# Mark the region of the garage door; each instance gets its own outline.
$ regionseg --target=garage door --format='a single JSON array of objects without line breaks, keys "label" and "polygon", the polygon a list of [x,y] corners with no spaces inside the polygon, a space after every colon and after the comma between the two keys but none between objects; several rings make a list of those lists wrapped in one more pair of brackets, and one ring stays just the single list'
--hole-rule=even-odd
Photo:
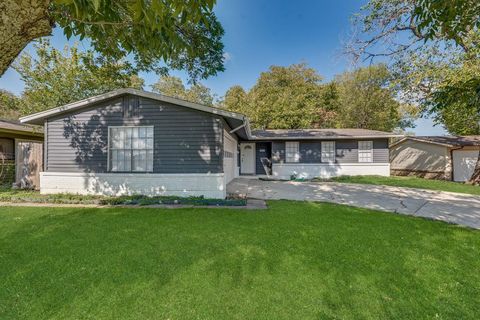
[{"label": "garage door", "polygon": [[471,177],[473,173],[478,157],[478,150],[458,150],[453,152],[453,167],[454,173],[453,175],[454,181],[468,181]]},{"label": "garage door", "polygon": [[236,155],[237,142],[225,132],[224,135],[224,169],[225,179],[226,183],[230,182],[235,176],[236,167],[235,163],[236,163],[235,153]]}]

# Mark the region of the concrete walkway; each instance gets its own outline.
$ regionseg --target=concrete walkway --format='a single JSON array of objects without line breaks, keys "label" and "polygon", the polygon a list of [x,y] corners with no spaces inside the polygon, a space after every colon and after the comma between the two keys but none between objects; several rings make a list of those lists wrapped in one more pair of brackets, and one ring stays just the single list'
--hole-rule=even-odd
[{"label": "concrete walkway", "polygon": [[469,195],[429,190],[360,184],[335,183],[331,182],[306,182],[264,181],[248,178],[237,178],[227,185],[227,194],[243,195],[249,198],[269,200],[273,199],[300,200],[329,202],[385,211],[434,219],[480,229],[480,196]]}]

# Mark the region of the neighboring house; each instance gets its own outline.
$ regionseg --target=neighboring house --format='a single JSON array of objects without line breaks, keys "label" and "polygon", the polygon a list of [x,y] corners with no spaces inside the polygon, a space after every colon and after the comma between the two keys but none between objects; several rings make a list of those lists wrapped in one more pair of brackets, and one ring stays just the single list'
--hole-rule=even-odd
[{"label": "neighboring house", "polygon": [[410,137],[406,137],[391,145],[390,151],[391,157],[391,167],[393,175],[413,175],[433,179],[450,180],[462,182],[469,180],[473,173],[478,158],[480,147],[480,136],[414,136]]},{"label": "neighboring house", "polygon": [[35,126],[25,125],[17,121],[0,119],[0,186],[11,186],[14,184],[19,187],[26,188],[39,188],[39,174],[42,169],[43,155],[43,128]]},{"label": "neighboring house", "polygon": [[129,194],[200,196],[223,199],[226,195],[226,184],[239,175],[271,175],[276,178],[305,177],[330,177],[336,175],[373,174],[390,175],[388,139],[397,135],[385,132],[358,129],[306,130],[268,130],[251,132],[248,119],[242,114],[209,107],[157,94],[131,89],[121,89],[25,117],[20,121],[31,124],[45,125],[45,165],[41,177],[41,193],[67,192],[85,194],[106,194],[110,195]]}]

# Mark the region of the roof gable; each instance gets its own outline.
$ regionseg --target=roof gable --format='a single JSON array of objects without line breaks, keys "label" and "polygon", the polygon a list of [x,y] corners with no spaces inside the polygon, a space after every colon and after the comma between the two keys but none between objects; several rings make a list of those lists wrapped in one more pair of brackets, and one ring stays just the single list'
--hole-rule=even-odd
[{"label": "roof gable", "polygon": [[196,110],[218,115],[224,117],[236,119],[240,120],[244,120],[245,116],[241,114],[221,109],[210,107],[180,99],[167,96],[160,94],[128,88],[119,89],[103,94],[88,98],[62,106],[50,109],[20,118],[21,123],[39,124],[43,124],[44,120],[56,115],[83,109],[99,102],[103,101],[124,95],[129,94],[177,105]]}]

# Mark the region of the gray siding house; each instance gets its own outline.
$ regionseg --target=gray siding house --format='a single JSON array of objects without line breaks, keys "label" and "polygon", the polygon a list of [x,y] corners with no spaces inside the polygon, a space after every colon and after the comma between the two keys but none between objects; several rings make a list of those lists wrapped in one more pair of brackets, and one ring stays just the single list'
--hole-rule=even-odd
[{"label": "gray siding house", "polygon": [[41,193],[68,193],[114,195],[129,194],[199,196],[223,199],[226,195],[226,184],[239,175],[266,175],[281,179],[293,176],[309,178],[342,175],[367,174],[389,175],[388,139],[396,135],[385,132],[357,129],[289,130],[273,130],[251,131],[248,119],[243,115],[153,93],[131,89],[120,89],[105,94],[21,118],[22,123],[44,125],[45,138],[44,169],[40,178]]}]

